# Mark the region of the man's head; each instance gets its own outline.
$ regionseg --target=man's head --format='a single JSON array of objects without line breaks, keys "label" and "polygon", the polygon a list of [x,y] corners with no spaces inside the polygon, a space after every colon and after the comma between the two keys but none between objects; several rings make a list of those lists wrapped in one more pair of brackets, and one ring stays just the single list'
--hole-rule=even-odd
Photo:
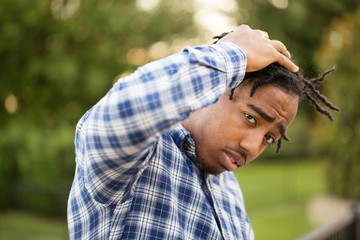
[{"label": "man's head", "polygon": [[[270,84],[281,89],[285,92],[289,94],[298,96],[300,101],[305,97],[307,98],[316,109],[319,113],[326,115],[332,122],[333,120],[332,115],[323,107],[320,104],[324,105],[330,109],[335,111],[339,111],[339,109],[331,104],[319,91],[315,88],[318,83],[324,80],[325,76],[335,70],[335,68],[328,70],[318,77],[310,80],[305,79],[299,72],[294,73],[280,65],[273,63],[261,70],[254,72],[246,73],[242,83],[240,85],[246,84],[244,85],[252,84],[250,95],[251,97],[253,95],[258,87],[266,84]],[[276,152],[278,153],[281,147],[281,139],[289,140],[284,134],[279,140]],[[231,100],[235,90],[235,88],[231,90],[230,99]]]},{"label": "man's head", "polygon": [[[257,87],[254,93],[253,88],[262,78],[249,79],[240,84],[235,91],[229,90],[219,98],[215,104],[195,112],[191,117],[183,122],[184,127],[190,132],[196,144],[196,152],[202,167],[207,171],[211,173],[220,173],[224,171],[231,171],[253,160],[263,152],[265,148],[285,136],[285,130],[295,118],[300,97],[294,93],[272,84],[265,84]],[[231,94],[231,100],[228,98]]]},{"label": "man's head", "polygon": [[308,80],[302,77],[299,73],[295,73],[275,63],[257,72],[246,73],[244,80],[237,88],[229,90],[221,96],[215,104],[195,112],[191,117],[183,122],[184,127],[190,132],[196,144],[196,153],[203,169],[211,173],[220,173],[224,171],[231,171],[253,160],[261,154],[269,144],[278,142],[277,152],[281,146],[281,139],[287,140],[285,133],[287,128],[295,118],[299,102],[304,96],[314,105],[317,110],[332,120],[331,114],[327,111],[317,102],[316,98],[322,103],[333,110],[339,110],[330,103],[315,89],[315,85],[323,79],[332,69],[322,74],[319,78]]}]

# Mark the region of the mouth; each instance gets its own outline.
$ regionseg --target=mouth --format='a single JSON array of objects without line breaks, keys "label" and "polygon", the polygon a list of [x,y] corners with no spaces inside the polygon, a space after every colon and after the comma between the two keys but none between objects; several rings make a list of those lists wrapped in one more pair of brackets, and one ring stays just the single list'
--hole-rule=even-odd
[{"label": "mouth", "polygon": [[232,171],[236,169],[245,165],[246,159],[245,157],[244,161],[241,160],[241,156],[237,154],[232,154],[227,152],[223,152],[225,162],[225,166],[228,171]]}]

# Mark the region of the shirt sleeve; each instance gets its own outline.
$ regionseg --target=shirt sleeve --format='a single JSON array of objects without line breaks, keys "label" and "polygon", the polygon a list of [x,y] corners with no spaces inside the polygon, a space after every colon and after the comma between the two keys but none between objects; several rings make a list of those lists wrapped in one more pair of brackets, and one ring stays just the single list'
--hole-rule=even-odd
[{"label": "shirt sleeve", "polygon": [[[127,178],[141,169],[149,152],[155,144],[158,137],[163,133],[172,129],[193,112],[216,102],[221,95],[228,89],[238,86],[244,77],[246,66],[246,55],[240,48],[229,42],[222,42],[214,45],[183,49],[180,53],[155,61],[137,69],[132,75],[118,81],[100,101],[82,117],[77,126],[75,141],[77,164],[84,169],[85,183],[90,192],[101,189],[102,192],[110,192],[122,187],[113,185],[119,184],[114,180],[120,177]],[[97,199],[104,199],[103,194]]]}]

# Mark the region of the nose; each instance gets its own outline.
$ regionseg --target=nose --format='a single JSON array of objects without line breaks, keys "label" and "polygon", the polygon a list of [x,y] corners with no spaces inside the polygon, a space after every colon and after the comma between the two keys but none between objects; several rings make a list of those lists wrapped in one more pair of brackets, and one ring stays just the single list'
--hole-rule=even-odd
[{"label": "nose", "polygon": [[264,136],[260,134],[255,134],[249,134],[245,137],[240,140],[239,145],[242,149],[246,150],[246,152],[250,155],[254,156],[258,156],[261,152],[264,147],[263,146],[263,140]]}]

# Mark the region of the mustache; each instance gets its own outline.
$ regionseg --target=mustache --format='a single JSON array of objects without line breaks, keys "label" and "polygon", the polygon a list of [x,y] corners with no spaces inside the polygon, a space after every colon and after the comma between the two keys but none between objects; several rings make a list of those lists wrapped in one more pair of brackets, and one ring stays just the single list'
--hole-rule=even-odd
[{"label": "mustache", "polygon": [[244,165],[246,164],[247,160],[247,156],[246,151],[238,147],[225,146],[226,148],[231,150],[231,151],[235,152],[241,156],[244,160]]}]

